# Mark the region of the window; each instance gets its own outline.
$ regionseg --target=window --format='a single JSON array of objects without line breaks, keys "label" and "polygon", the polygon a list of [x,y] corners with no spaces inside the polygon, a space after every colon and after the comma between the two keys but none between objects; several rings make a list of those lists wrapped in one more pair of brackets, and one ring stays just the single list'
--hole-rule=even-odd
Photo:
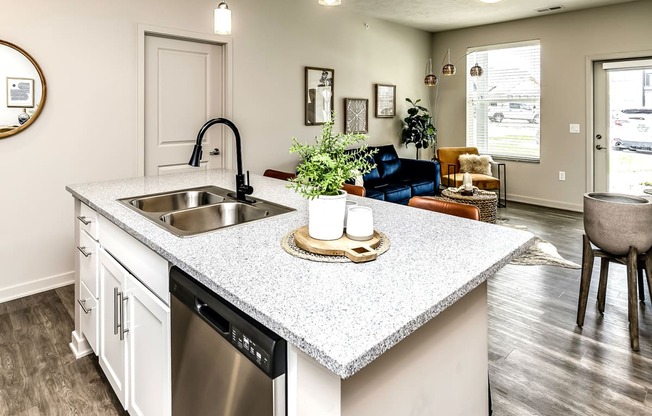
[{"label": "window", "polygon": [[485,70],[482,77],[472,77],[467,73],[467,109],[466,113],[467,127],[467,146],[476,146],[481,153],[492,155],[495,159],[505,159],[538,162],[540,157],[540,41],[529,41],[514,44],[468,49],[467,65],[470,69],[476,62]]}]

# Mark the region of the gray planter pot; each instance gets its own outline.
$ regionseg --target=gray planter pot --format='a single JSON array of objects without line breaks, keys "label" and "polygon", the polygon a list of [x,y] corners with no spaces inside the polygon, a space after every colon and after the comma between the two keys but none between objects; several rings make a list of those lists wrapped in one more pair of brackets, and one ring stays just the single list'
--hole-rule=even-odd
[{"label": "gray planter pot", "polygon": [[652,201],[647,199],[630,195],[611,193],[586,193],[584,197],[584,229],[590,241],[596,246],[604,251],[616,255],[626,255],[632,245],[639,253],[647,252],[652,246]]}]

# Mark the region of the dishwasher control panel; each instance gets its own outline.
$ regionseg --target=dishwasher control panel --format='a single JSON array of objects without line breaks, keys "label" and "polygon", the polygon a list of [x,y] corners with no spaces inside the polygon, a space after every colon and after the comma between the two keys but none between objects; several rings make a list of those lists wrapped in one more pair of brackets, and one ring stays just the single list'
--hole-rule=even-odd
[{"label": "dishwasher control panel", "polygon": [[231,335],[231,343],[252,361],[266,372],[270,372],[271,370],[270,354],[262,347],[254,342],[251,337],[247,336],[247,334],[234,326],[232,326]]}]

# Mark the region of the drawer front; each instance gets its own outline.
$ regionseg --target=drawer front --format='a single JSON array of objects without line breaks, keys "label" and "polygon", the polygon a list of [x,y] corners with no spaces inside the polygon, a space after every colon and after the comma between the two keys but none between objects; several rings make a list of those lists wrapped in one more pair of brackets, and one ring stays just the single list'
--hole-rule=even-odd
[{"label": "drawer front", "polygon": [[79,268],[80,280],[85,284],[87,288],[94,297],[98,297],[98,255],[99,243],[92,239],[86,231],[80,231],[79,245],[77,248],[77,253],[79,257]]},{"label": "drawer front", "polygon": [[94,240],[99,240],[99,236],[98,229],[99,231],[97,213],[92,209],[85,204],[80,202],[80,213],[77,219],[79,222],[80,230],[86,231]]},{"label": "drawer front", "polygon": [[112,257],[116,259],[134,276],[167,305],[169,305],[168,262],[149,248],[121,229],[104,217],[100,216],[102,235],[102,246]]},{"label": "drawer front", "polygon": [[81,330],[95,354],[99,354],[98,348],[99,332],[99,313],[97,300],[90,292],[86,285],[82,282],[80,285],[80,299],[77,300],[80,305],[80,324]]}]

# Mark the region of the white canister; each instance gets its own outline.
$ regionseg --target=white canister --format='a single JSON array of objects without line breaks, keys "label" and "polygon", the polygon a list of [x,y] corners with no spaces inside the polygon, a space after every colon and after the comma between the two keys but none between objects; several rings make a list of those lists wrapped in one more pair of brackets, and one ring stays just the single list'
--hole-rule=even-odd
[{"label": "white canister", "polygon": [[360,241],[370,240],[373,236],[374,232],[373,223],[373,213],[371,207],[359,206],[354,206],[348,209],[346,234],[349,239]]},{"label": "white canister", "polygon": [[350,207],[357,206],[357,202],[349,200],[347,200],[346,203],[344,218],[344,221],[343,228],[346,228],[347,224],[348,211]]}]

